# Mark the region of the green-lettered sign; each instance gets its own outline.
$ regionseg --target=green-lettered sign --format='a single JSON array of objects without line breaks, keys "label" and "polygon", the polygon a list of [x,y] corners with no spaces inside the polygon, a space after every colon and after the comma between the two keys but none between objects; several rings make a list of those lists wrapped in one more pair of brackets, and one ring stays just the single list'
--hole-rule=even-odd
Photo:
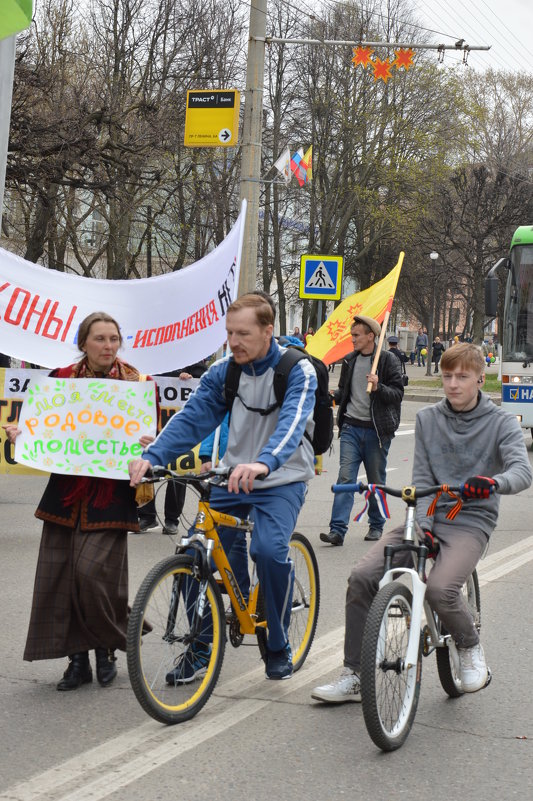
[{"label": "green-lettered sign", "polygon": [[30,380],[18,423],[22,433],[17,437],[15,448],[15,461],[34,469],[64,474],[128,479],[128,462],[141,455],[143,449],[139,442],[141,437],[147,435],[155,437],[157,418],[154,381],[135,382],[94,379],[64,379],[45,376],[39,376]]}]

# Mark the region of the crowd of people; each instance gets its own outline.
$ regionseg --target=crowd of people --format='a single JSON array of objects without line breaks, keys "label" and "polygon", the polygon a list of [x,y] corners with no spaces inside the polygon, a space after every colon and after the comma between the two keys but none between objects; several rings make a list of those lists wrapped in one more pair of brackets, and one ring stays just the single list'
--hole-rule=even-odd
[{"label": "crowd of people", "polygon": [[[292,658],[288,637],[293,573],[288,555],[289,541],[314,474],[313,435],[316,374],[310,359],[300,359],[290,371],[283,400],[277,402],[273,379],[285,347],[274,338],[275,307],[268,295],[260,292],[246,294],[231,304],[226,313],[228,355],[210,365],[191,365],[170,374],[180,378],[200,377],[199,385],[179,414],[173,416],[155,437],[141,437],[142,455],[129,463],[130,480],[52,474],[35,514],[43,523],[24,660],[68,658],[67,667],[56,688],[61,691],[74,690],[93,680],[90,652],[94,651],[97,681],[108,687],[117,675],[115,651],[125,650],[128,613],[127,533],[148,531],[156,522],[155,505],[136,506],[136,488],[154,465],[166,464],[201,442],[201,462],[211,464],[213,430],[223,427],[217,458],[232,470],[227,486],[212,489],[212,508],[255,520],[250,549],[265,599],[267,623],[266,678],[278,680],[292,676]],[[430,499],[416,508],[421,540],[442,543],[428,581],[428,597],[458,645],[464,691],[474,692],[486,685],[486,658],[460,589],[483,553],[498,518],[499,495],[519,492],[531,484],[532,475],[522,433],[517,420],[499,408],[483,393],[485,359],[478,346],[460,341],[445,350],[437,336],[433,345],[435,372],[441,370],[445,399],[417,413],[412,481],[418,486],[464,482],[465,505],[451,521],[444,503],[432,518],[428,514]],[[427,333],[420,329],[410,358],[400,349],[398,336],[388,336],[388,349],[380,347],[381,326],[373,318],[356,314],[350,328],[352,350],[343,360],[335,398],[340,446],[338,484],[354,484],[363,465],[369,483],[385,483],[388,452],[400,422],[402,400],[407,382],[406,363],[427,356]],[[343,672],[337,682],[315,688],[312,698],[331,703],[360,700],[359,671],[362,632],[369,606],[377,590],[385,545],[401,539],[401,528],[384,534],[385,519],[372,495],[369,500],[368,552],[350,573],[346,598],[346,622]],[[79,361],[51,371],[50,376],[139,382],[148,378],[118,356],[123,339],[118,323],[105,312],[95,312],[82,321],[78,334]],[[335,494],[328,529],[318,537],[329,546],[342,546],[348,533],[354,494]],[[207,636],[165,678],[170,685],[193,681],[204,673],[211,642]],[[245,598],[249,593],[246,542],[230,543],[231,530],[219,532]],[[164,532],[176,533],[184,500],[183,491],[169,484],[165,501]],[[229,410],[225,391],[229,364],[238,366],[237,390]],[[315,333],[310,327],[303,336],[296,327],[291,338],[303,346]],[[3,427],[13,444],[21,431],[14,423]]]}]

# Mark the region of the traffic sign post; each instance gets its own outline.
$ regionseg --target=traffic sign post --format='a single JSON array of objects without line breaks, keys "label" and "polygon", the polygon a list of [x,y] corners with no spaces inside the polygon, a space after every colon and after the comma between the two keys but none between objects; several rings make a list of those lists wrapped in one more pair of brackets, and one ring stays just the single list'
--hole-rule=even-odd
[{"label": "traffic sign post", "polygon": [[184,145],[190,147],[233,147],[237,145],[238,139],[240,100],[240,92],[236,90],[211,90],[205,91],[187,90]]},{"label": "traffic sign post", "polygon": [[341,298],[342,284],[343,256],[305,254],[301,256],[299,298],[322,300],[337,300]]}]

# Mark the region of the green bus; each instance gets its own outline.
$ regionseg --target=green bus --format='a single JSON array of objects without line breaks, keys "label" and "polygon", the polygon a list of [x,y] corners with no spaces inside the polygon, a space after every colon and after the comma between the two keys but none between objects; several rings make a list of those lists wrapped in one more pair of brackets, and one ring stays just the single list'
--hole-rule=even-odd
[{"label": "green bus", "polygon": [[497,316],[498,288],[498,279],[495,272],[503,266],[507,271],[505,299],[500,329],[501,355],[502,406],[517,416],[523,427],[533,429],[533,225],[518,227],[512,238],[509,257],[498,261],[488,274],[485,286],[485,310],[487,315],[493,317]]}]

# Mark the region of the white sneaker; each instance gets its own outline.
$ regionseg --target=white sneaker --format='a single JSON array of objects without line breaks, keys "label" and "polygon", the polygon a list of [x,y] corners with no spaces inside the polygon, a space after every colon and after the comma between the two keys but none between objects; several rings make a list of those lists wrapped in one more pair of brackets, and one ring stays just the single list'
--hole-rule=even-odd
[{"label": "white sneaker", "polygon": [[463,692],[475,692],[481,689],[486,685],[488,677],[488,671],[482,646],[480,643],[470,648],[457,648],[461,669],[461,684]]},{"label": "white sneaker", "polygon": [[312,692],[311,697],[316,700],[323,701],[328,703],[361,702],[360,685],[360,680],[358,675],[350,668],[345,667],[342,672],[340,678],[334,683],[316,687]]}]

